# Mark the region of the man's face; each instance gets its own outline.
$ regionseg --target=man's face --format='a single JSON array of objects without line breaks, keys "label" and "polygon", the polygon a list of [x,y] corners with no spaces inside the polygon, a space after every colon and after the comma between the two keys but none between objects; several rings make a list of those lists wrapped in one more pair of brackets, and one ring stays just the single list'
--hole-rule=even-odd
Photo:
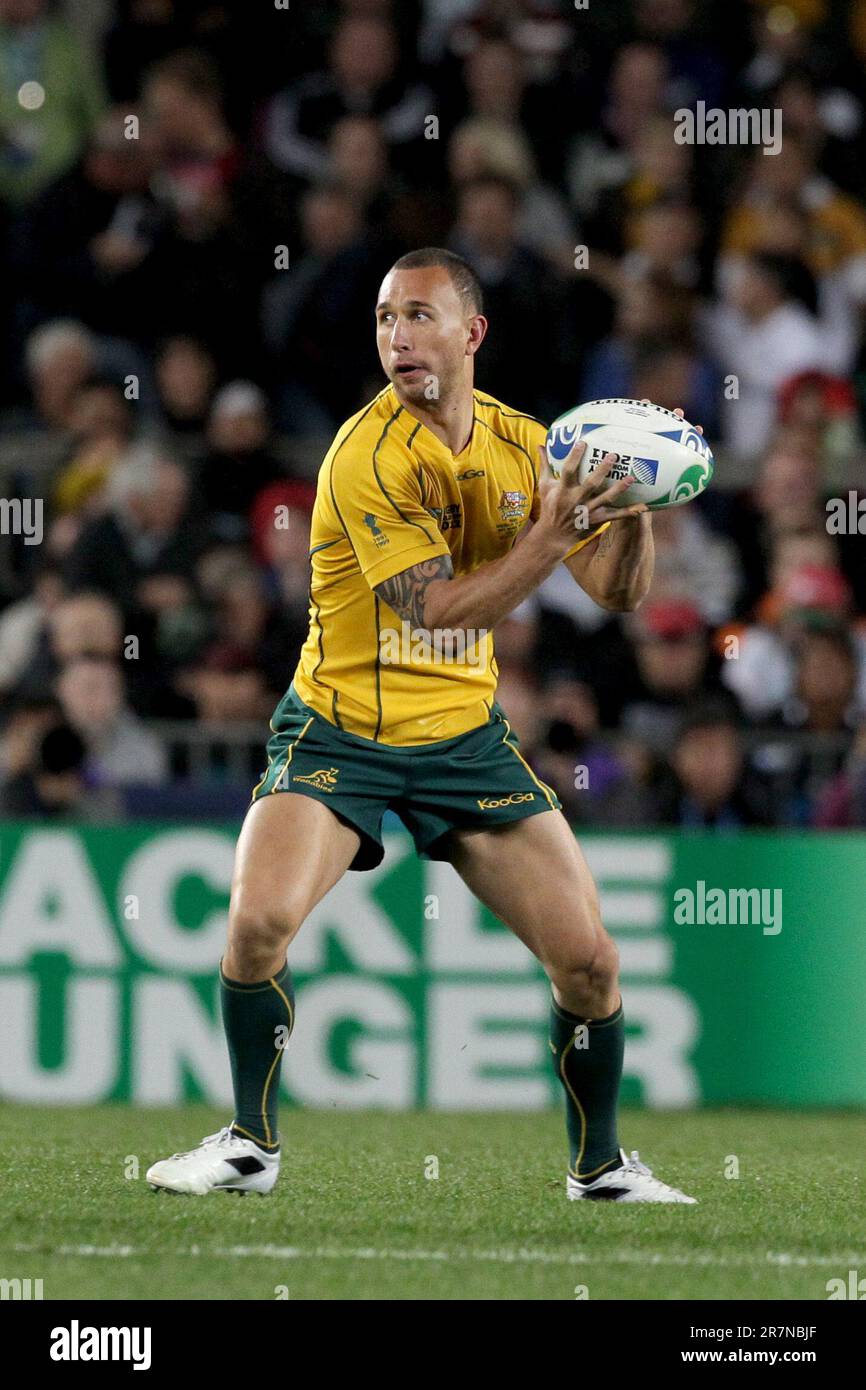
[{"label": "man's face", "polygon": [[743,759],[739,738],[733,727],[721,724],[691,730],[682,737],[674,753],[674,767],[687,793],[702,806],[718,807],[732,795],[742,771]]},{"label": "man's face", "polygon": [[698,689],[707,663],[707,650],[706,641],[702,634],[698,634],[667,638],[646,638],[637,642],[636,652],[639,669],[646,684],[653,692],[685,696]]},{"label": "man's face", "polygon": [[473,314],[460,298],[447,271],[442,266],[390,272],[382,283],[376,308],[377,344],[383,370],[402,401],[422,405],[446,398],[458,386],[486,331],[486,321],[481,315]]}]

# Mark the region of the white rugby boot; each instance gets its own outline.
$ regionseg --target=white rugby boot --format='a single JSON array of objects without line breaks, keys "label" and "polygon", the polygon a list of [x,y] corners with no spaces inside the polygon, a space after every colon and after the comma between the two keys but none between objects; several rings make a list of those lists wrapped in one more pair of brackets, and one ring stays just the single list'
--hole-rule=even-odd
[{"label": "white rugby boot", "polygon": [[197,1148],[156,1162],[147,1170],[146,1179],[154,1191],[166,1191],[195,1195],[205,1195],[211,1191],[256,1192],[263,1195],[271,1191],[279,1174],[280,1152],[268,1153],[252,1141],[234,1133],[228,1125],[213,1135],[207,1136]]},{"label": "white rugby boot", "polygon": [[580,1182],[569,1173],[567,1177],[567,1196],[569,1200],[605,1200],[623,1202],[681,1203],[696,1204],[696,1199],[656,1178],[648,1167],[640,1161],[637,1151],[633,1151],[629,1158],[621,1148],[622,1166],[605,1171],[599,1178],[587,1183]]}]

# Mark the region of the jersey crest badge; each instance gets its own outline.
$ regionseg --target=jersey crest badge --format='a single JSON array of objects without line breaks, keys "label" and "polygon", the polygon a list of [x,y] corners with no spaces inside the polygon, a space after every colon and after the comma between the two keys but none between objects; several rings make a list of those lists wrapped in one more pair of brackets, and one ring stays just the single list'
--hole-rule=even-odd
[{"label": "jersey crest badge", "polygon": [[498,506],[499,513],[503,520],[509,520],[523,517],[526,504],[528,499],[524,492],[517,490],[503,490]]}]

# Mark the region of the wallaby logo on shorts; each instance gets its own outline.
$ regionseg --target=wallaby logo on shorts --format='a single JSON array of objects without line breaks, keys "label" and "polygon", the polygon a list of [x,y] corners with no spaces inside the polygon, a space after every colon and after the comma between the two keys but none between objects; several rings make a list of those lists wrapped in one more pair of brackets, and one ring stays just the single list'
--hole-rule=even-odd
[{"label": "wallaby logo on shorts", "polygon": [[306,775],[295,775],[291,780],[310,785],[324,791],[332,791],[337,782],[339,769],[335,767],[327,769],[320,769]]},{"label": "wallaby logo on shorts", "polygon": [[503,798],[495,798],[487,797],[478,799],[477,804],[481,810],[491,810],[532,801],[536,798],[534,793],[525,792],[521,793],[515,793]]}]

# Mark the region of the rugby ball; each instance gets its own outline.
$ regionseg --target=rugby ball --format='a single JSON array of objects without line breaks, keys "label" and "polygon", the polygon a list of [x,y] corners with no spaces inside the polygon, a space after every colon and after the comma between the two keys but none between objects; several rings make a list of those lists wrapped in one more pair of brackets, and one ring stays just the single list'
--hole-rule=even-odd
[{"label": "rugby ball", "polygon": [[604,454],[613,453],[617,458],[607,477],[611,483],[632,475],[637,481],[615,499],[613,506],[627,506],[645,502],[649,510],[685,504],[704,491],[713,476],[714,462],[710,446],[694,426],[667,409],[647,402],[621,398],[612,398],[585,403],[560,416],[549,428],[545,447],[550,468],[557,477],[574,444],[583,441],[587,445],[579,466],[579,480],[583,482],[601,465]]}]

